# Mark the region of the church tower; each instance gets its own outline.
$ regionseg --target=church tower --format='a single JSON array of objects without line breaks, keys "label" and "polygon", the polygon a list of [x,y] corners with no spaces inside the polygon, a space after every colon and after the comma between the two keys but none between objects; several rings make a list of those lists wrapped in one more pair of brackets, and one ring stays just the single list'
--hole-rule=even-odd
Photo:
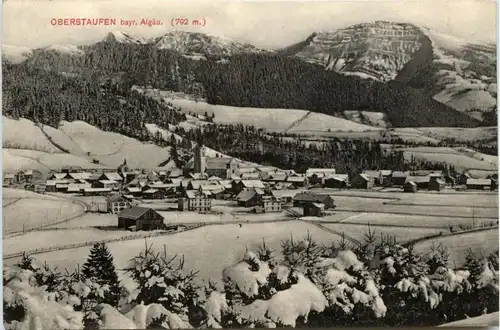
[{"label": "church tower", "polygon": [[199,145],[197,145],[195,150],[194,161],[194,173],[201,173],[201,174],[205,173],[206,162],[206,158],[204,152],[204,147]]}]

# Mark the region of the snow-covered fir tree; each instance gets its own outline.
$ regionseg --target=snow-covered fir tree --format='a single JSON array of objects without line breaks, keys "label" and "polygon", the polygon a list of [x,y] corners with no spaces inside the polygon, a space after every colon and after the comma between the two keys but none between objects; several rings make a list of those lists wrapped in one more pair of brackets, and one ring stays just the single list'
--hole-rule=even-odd
[{"label": "snow-covered fir tree", "polygon": [[175,255],[172,257],[167,256],[166,247],[163,254],[156,253],[152,250],[152,246],[146,246],[145,250],[141,252],[138,256],[132,259],[126,270],[137,285],[137,289],[129,296],[129,302],[146,305],[155,304],[159,304],[166,310],[179,316],[185,320],[189,320],[189,311],[192,304],[197,301],[198,295],[198,287],[194,282],[197,272],[192,271],[188,272],[184,272],[184,257],[179,258]]},{"label": "snow-covered fir tree", "polygon": [[115,267],[113,257],[105,243],[96,243],[91,249],[88,257],[82,268],[83,279],[88,280],[102,286],[107,286],[107,292],[101,301],[99,298],[99,303],[104,303],[113,306],[118,306],[121,294],[121,287]]}]

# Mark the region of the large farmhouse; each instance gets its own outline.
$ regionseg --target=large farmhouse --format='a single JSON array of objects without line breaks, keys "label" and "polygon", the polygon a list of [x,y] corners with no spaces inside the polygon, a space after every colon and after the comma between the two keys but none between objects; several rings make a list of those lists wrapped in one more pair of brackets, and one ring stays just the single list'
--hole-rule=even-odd
[{"label": "large farmhouse", "polygon": [[154,210],[150,208],[146,208],[134,206],[135,207],[128,208],[124,210],[118,214],[118,227],[121,228],[130,229],[136,231],[143,230],[147,230],[162,229],[164,226],[164,217]]}]

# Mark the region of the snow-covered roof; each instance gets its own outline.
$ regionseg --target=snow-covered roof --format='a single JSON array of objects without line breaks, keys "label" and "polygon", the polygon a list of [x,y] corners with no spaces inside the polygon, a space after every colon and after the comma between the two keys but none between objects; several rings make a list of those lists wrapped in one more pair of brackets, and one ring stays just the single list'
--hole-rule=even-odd
[{"label": "snow-covered roof", "polygon": [[83,190],[85,191],[83,192],[109,192],[112,190],[109,188],[88,188]]},{"label": "snow-covered roof", "polygon": [[255,188],[259,188],[264,189],[265,187],[262,181],[260,180],[243,180],[241,181],[244,187],[251,188],[251,187]]},{"label": "snow-covered roof", "polygon": [[290,176],[286,178],[287,183],[288,182],[292,182],[303,183],[305,181],[305,177],[297,176]]},{"label": "snow-covered roof", "polygon": [[306,176],[308,177],[314,174],[333,174],[337,171],[333,168],[311,168],[306,170]]},{"label": "snow-covered roof", "polygon": [[332,179],[338,181],[347,181],[348,179],[348,174],[333,174],[327,178],[327,180],[331,180]]},{"label": "snow-covered roof", "polygon": [[487,186],[491,185],[491,179],[478,179],[468,178],[466,184],[469,185],[482,185]]},{"label": "snow-covered roof", "polygon": [[114,180],[100,180],[99,182],[103,184],[117,184],[118,182]]},{"label": "snow-covered roof", "polygon": [[118,214],[118,218],[137,219],[139,218],[149,210],[151,210],[156,213],[158,213],[152,209],[135,206],[132,207],[124,210],[120,213]]},{"label": "snow-covered roof", "polygon": [[107,180],[121,181],[123,180],[121,176],[117,173],[113,172],[106,172],[108,173],[104,173],[103,176],[106,177]]},{"label": "snow-covered roof", "polygon": [[236,200],[241,202],[245,202],[250,200],[251,199],[256,195],[256,191],[254,190],[243,190],[237,195]]}]

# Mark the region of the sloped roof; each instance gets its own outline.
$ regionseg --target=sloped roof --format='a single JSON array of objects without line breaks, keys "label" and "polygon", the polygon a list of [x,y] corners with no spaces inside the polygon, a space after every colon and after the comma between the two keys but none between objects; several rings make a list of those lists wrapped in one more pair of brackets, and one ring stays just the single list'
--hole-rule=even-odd
[{"label": "sloped roof", "polygon": [[207,169],[226,169],[228,164],[232,161],[233,161],[233,158],[228,158],[216,157],[214,158],[206,158],[206,162],[205,167]]},{"label": "sloped roof", "polygon": [[224,188],[229,189],[232,187],[231,180],[223,180],[219,181],[219,184],[223,186]]},{"label": "sloped roof", "polygon": [[121,181],[123,180],[121,176],[118,173],[114,172],[107,172],[103,174],[108,180]]},{"label": "sloped roof", "polygon": [[483,185],[488,186],[486,185],[491,185],[492,182],[491,179],[478,179],[468,178],[466,184],[469,185]]},{"label": "sloped roof", "polygon": [[310,176],[314,174],[323,174],[328,173],[333,174],[336,172],[334,168],[310,168],[306,170],[306,176]]},{"label": "sloped roof", "polygon": [[86,192],[109,192],[112,190],[109,188],[88,188],[83,190]]},{"label": "sloped roof", "polygon": [[109,202],[119,202],[124,200],[123,196],[122,196],[118,194],[115,194],[111,196],[106,199],[108,203]]},{"label": "sloped roof", "polygon": [[97,180],[104,174],[102,173],[92,173],[89,178],[86,179],[90,180]]},{"label": "sloped roof", "polygon": [[295,190],[274,190],[270,193],[276,198],[293,197],[297,195],[297,191]]},{"label": "sloped roof", "polygon": [[207,185],[211,183],[207,180],[193,180],[187,185],[191,185],[193,189],[198,189],[203,185]]},{"label": "sloped roof", "polygon": [[391,175],[392,171],[390,170],[381,170],[379,171],[379,175],[382,174],[380,175],[386,176]]},{"label": "sloped roof", "polygon": [[177,177],[182,176],[182,171],[179,169],[175,169],[170,172],[169,177],[173,178]]},{"label": "sloped roof", "polygon": [[65,178],[68,174],[64,173],[54,173],[50,176],[54,176],[57,179],[61,179]]},{"label": "sloped roof", "polygon": [[408,181],[404,184],[407,185],[416,186],[416,183],[413,181]]},{"label": "sloped roof", "polygon": [[330,180],[332,179],[338,181],[347,181],[348,179],[348,175],[346,174],[333,174],[333,175],[328,177],[326,180]]},{"label": "sloped roof", "polygon": [[392,178],[403,178],[408,177],[408,172],[394,171],[393,173],[392,171],[392,175],[391,173]]},{"label": "sloped roof", "polygon": [[[146,213],[151,208],[146,208],[135,206],[132,207],[124,210],[120,213],[118,214],[118,218],[123,218],[136,220]],[[157,212],[153,210],[153,212],[157,213]]]},{"label": "sloped roof", "polygon": [[303,182],[305,181],[305,177],[297,176],[289,176],[291,177],[287,177],[286,180],[288,182]]},{"label": "sloped roof", "polygon": [[293,198],[293,200],[298,201],[303,201],[308,202],[306,201],[313,202],[322,201],[325,199],[325,195],[321,195],[309,193],[298,193],[300,194],[296,194]]},{"label": "sloped roof", "polygon": [[360,176],[358,177],[360,177],[364,180],[366,181],[370,181],[371,179],[371,178],[368,174],[362,173],[358,175]]},{"label": "sloped roof", "polygon": [[325,205],[322,203],[312,203],[312,205],[318,208],[323,209],[325,208]]},{"label": "sloped roof", "polygon": [[244,202],[248,201],[253,198],[256,194],[256,191],[254,190],[243,190],[237,195],[236,200],[239,201]]},{"label": "sloped roof", "polygon": [[241,176],[242,179],[259,179],[260,177],[260,173],[256,172],[252,172],[248,173],[242,173]]},{"label": "sloped roof", "polygon": [[80,180],[78,179],[84,180],[89,179],[91,177],[91,173],[87,172],[73,172],[68,174],[70,177],[76,180]]},{"label": "sloped roof", "polygon": [[264,189],[265,187],[262,181],[260,180],[242,180],[241,182],[245,187],[249,188],[253,187],[254,188],[259,188]]},{"label": "sloped roof", "polygon": [[209,176],[205,173],[190,173],[189,176],[194,180],[206,180],[208,177]]},{"label": "sloped roof", "polygon": [[226,189],[221,185],[218,183],[214,184],[213,182],[211,183],[205,184],[201,184],[200,187],[201,190],[207,191],[224,190]]},{"label": "sloped roof", "polygon": [[406,181],[411,181],[415,183],[426,183],[430,181],[430,177],[428,176],[407,176],[406,179]]},{"label": "sloped roof", "polygon": [[103,184],[114,184],[118,183],[117,181],[113,180],[100,180],[99,182]]},{"label": "sloped roof", "polygon": [[366,176],[373,178],[378,178],[380,173],[378,172],[380,171],[373,171],[369,170],[368,171],[364,171],[360,174],[368,175]]},{"label": "sloped roof", "polygon": [[287,179],[287,174],[285,173],[274,173],[269,176],[268,180],[279,181],[286,181]]}]

